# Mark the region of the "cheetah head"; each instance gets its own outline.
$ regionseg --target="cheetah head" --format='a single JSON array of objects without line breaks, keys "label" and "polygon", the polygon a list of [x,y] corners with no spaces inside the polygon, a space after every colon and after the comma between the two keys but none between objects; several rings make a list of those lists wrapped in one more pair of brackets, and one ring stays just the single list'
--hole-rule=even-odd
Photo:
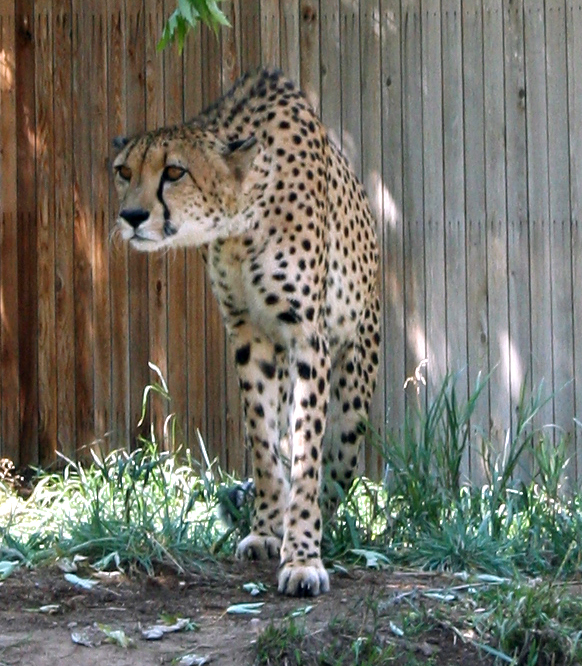
[{"label": "cheetah head", "polygon": [[117,147],[122,148],[112,164],[120,206],[116,227],[123,239],[139,250],[150,251],[169,246],[200,246],[218,239],[242,233],[250,228],[252,215],[249,211],[260,189],[266,172],[255,164],[261,149],[254,136],[227,144],[206,130],[192,125],[186,125],[178,128],[157,130],[130,140],[116,140]]}]

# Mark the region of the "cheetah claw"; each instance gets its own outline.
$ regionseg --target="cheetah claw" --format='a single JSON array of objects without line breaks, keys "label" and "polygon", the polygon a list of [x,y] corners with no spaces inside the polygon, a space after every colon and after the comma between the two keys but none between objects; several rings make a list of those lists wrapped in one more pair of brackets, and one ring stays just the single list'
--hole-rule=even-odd
[{"label": "cheetah claw", "polygon": [[320,560],[315,560],[309,564],[299,563],[289,563],[283,566],[279,574],[278,592],[291,596],[308,597],[315,596],[329,591],[330,587],[328,574]]},{"label": "cheetah claw", "polygon": [[280,554],[281,544],[281,539],[275,536],[268,536],[262,535],[250,534],[240,542],[236,551],[236,556],[238,559],[255,560],[265,560],[278,558]]}]

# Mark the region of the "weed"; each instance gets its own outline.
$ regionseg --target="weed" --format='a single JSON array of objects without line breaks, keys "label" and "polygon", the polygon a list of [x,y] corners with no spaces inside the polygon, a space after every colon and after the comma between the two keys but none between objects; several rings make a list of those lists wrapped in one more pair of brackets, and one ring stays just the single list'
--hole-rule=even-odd
[{"label": "weed", "polygon": [[279,625],[271,624],[257,637],[255,666],[278,666],[283,663],[289,666],[299,666],[305,663],[302,659],[302,654],[301,646],[306,637],[305,627],[299,625],[292,619]]},{"label": "weed", "polygon": [[[41,474],[33,493],[26,503],[15,499],[0,526],[0,548],[16,553],[22,561],[30,564],[83,554],[96,568],[119,567],[137,567],[151,573],[160,565],[168,566],[180,572],[192,567],[198,567],[209,558],[210,547],[221,531],[215,515],[217,476],[201,442],[202,462],[196,461],[188,450],[161,451],[153,436],[151,440],[141,439],[142,446],[130,453],[122,449],[105,455],[91,451],[91,464],[67,460],[63,473]],[[167,389],[163,383],[147,387],[144,393],[144,414],[148,395],[159,395],[168,400]],[[165,423],[166,443],[176,444],[170,418]]]},{"label": "weed", "polygon": [[505,584],[482,591],[475,600],[485,609],[472,617],[473,626],[482,640],[507,657],[507,661],[517,665],[580,664],[582,659],[582,601],[570,593],[567,586],[550,581],[536,581]]}]

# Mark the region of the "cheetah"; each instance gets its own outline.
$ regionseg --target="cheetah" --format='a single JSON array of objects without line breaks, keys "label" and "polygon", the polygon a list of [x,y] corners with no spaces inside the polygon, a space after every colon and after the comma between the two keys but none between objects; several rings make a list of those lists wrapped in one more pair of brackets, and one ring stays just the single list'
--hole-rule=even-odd
[{"label": "cheetah", "polygon": [[245,420],[245,436],[252,455],[255,495],[251,533],[238,544],[237,557],[248,559],[280,558],[278,590],[289,595],[314,596],[329,590],[329,577],[321,559],[322,507],[333,512],[339,493],[352,485],[378,369],[379,333],[378,249],[374,221],[364,189],[309,104],[303,93],[277,70],[263,69],[240,78],[226,95],[188,124],[158,129],[117,143],[120,151],[112,164],[120,205],[116,229],[121,238],[140,251],[189,246],[201,247],[212,287],[234,350]]}]

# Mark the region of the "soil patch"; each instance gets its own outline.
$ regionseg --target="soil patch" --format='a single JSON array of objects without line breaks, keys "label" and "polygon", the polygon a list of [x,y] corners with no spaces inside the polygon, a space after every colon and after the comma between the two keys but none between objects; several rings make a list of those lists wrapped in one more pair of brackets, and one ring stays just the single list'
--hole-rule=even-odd
[{"label": "soil patch", "polygon": [[[343,641],[346,650],[341,664],[358,664],[352,645],[358,634],[369,635],[372,630],[379,644],[396,644],[395,657],[384,664],[428,664],[472,665],[489,662],[451,629],[436,622],[414,637],[398,636],[402,608],[396,600],[401,593],[456,584],[449,579],[414,574],[356,569],[331,575],[331,593],[312,599],[292,599],[278,595],[275,588],[276,570],[275,564],[226,562],[195,576],[181,577],[163,572],[154,577],[120,575],[101,579],[93,589],[84,590],[65,580],[63,572],[56,568],[16,572],[0,585],[0,666],[19,664],[38,666],[58,665],[141,666],[177,663],[183,655],[195,655],[216,666],[249,666],[257,662],[257,639],[270,625],[285,626],[291,614],[312,607],[308,613],[292,620],[309,640],[303,640],[302,649],[314,651],[304,663],[313,663],[329,643]],[[147,641],[142,636],[142,628],[160,623],[160,617],[189,618],[193,624],[190,629],[168,634],[158,641]],[[122,631],[134,643],[131,649],[108,643],[99,626]],[[265,602],[258,615],[232,615],[225,611],[231,604]],[[247,582],[264,583],[268,590],[255,598],[241,587]],[[72,642],[72,634],[92,636],[93,648]],[[277,664],[296,663],[283,654]]]}]

